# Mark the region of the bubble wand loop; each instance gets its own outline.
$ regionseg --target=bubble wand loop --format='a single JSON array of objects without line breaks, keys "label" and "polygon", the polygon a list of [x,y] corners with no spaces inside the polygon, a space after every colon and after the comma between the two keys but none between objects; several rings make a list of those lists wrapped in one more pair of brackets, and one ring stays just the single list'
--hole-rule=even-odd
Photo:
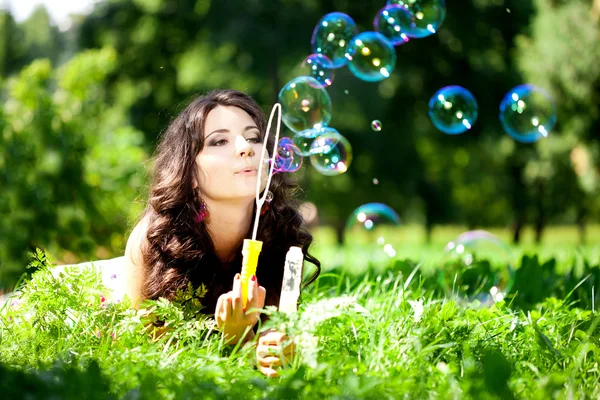
[{"label": "bubble wand loop", "polygon": [[[278,145],[281,123],[281,105],[277,102],[273,107],[269,118],[264,140],[264,142],[260,157],[261,165],[258,171],[255,199],[256,199],[256,210],[253,230],[252,239],[244,239],[242,253],[243,257],[241,275],[242,301],[244,309],[248,299],[248,283],[251,276],[256,274],[257,264],[262,247],[262,241],[256,240],[260,216],[260,211],[266,199],[274,169],[274,162],[278,149]],[[264,164],[262,164],[264,159],[272,122],[277,109],[279,109],[273,151],[273,161],[269,163],[267,182],[262,197],[260,197],[261,180]]]}]

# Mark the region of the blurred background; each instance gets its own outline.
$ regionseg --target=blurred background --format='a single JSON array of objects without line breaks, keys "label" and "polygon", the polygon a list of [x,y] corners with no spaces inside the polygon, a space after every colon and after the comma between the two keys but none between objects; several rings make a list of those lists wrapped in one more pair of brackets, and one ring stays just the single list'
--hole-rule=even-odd
[{"label": "blurred background", "polygon": [[[582,246],[597,248],[600,237],[599,155],[600,149],[600,0],[447,0],[447,15],[437,34],[396,47],[397,65],[389,79],[371,83],[357,79],[346,67],[335,71],[335,82],[327,89],[333,104],[332,124],[351,142],[354,158],[346,174],[324,177],[307,163],[296,175],[303,189],[304,212],[316,239],[316,251],[325,264],[342,262],[334,255],[344,241],[347,220],[359,205],[381,201],[397,212],[402,222],[394,234],[401,246],[393,256],[418,257],[433,248],[440,249],[459,232],[474,228],[488,229],[513,246],[545,246],[552,249]],[[37,247],[50,251],[60,264],[122,256],[129,233],[143,208],[148,186],[149,158],[165,125],[194,97],[214,88],[232,88],[250,93],[268,113],[285,83],[298,75],[300,65],[310,53],[313,28],[325,13],[340,11],[352,16],[361,31],[373,30],[373,18],[386,1],[314,0],[91,0],[72,2],[57,0],[0,0],[0,290],[10,291],[30,260],[28,254]],[[557,125],[547,138],[531,144],[517,143],[504,132],[498,118],[498,105],[509,89],[524,82],[538,85],[552,94],[557,106]],[[437,90],[450,84],[467,87],[479,102],[479,118],[469,133],[453,136],[438,131],[428,117],[428,101]],[[381,131],[370,129],[373,119],[381,121]]]}]

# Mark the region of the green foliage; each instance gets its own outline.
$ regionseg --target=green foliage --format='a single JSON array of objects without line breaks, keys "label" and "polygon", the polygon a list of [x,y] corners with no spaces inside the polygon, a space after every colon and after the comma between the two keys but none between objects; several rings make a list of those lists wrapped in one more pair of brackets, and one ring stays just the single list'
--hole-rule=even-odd
[{"label": "green foliage", "polygon": [[[103,289],[97,269],[68,268],[55,277],[42,253],[37,253],[38,271],[22,290],[14,306],[0,313],[0,366],[3,378],[0,387],[13,398],[63,396],[78,391],[95,395],[88,385],[102,392],[103,397],[204,398],[296,398],[324,397],[379,398],[531,398],[537,399],[578,397],[595,398],[599,396],[600,373],[596,367],[600,333],[598,315],[553,297],[540,300],[528,312],[514,308],[514,302],[501,302],[490,308],[461,307],[451,301],[434,297],[406,262],[398,269],[375,275],[370,272],[352,278],[338,274],[325,275],[303,295],[304,301],[298,313],[284,314],[270,306],[266,312],[271,318],[260,330],[275,328],[286,331],[296,344],[297,351],[290,367],[281,371],[281,378],[268,380],[252,367],[254,360],[253,345],[225,346],[219,335],[214,335],[214,324],[203,316],[184,316],[185,305],[178,301],[171,303],[164,300],[146,302],[142,310],[129,310],[128,302],[106,305],[100,300]],[[148,310],[155,317],[160,315],[170,329],[161,337],[152,336]],[[202,298],[203,292],[190,289],[181,299]]]},{"label": "green foliage", "polygon": [[127,125],[122,104],[107,105],[104,84],[116,64],[116,53],[110,48],[82,52],[56,71],[47,59],[37,60],[4,83],[7,97],[0,118],[0,185],[2,192],[0,199],[0,211],[4,216],[0,222],[0,237],[7,238],[0,241],[0,287],[9,288],[20,274],[28,251],[41,247],[56,251],[61,256],[65,250],[86,258],[95,257],[97,246],[102,246],[109,255],[123,250],[123,235],[141,207],[132,203],[146,179],[143,164],[147,157],[142,146],[142,133]]},{"label": "green foliage", "polygon": [[61,61],[64,54],[65,37],[58,31],[57,27],[53,24],[47,11],[44,6],[36,6],[29,18],[21,23],[17,23],[9,12],[4,9],[0,9],[0,76],[9,76],[19,72],[24,67],[39,58],[47,58],[55,62]]},{"label": "green foliage", "polygon": [[531,36],[518,38],[518,52],[521,68],[526,79],[549,90],[557,101],[558,115],[557,127],[551,141],[541,141],[537,147],[537,156],[527,161],[526,174],[532,186],[541,189],[538,197],[543,199],[541,207],[551,213],[560,213],[570,206],[574,206],[579,219],[590,218],[598,215],[598,194],[600,178],[596,156],[600,150],[597,132],[600,113],[598,102],[600,83],[600,68],[596,61],[600,55],[600,24],[597,16],[593,14],[591,1],[562,1],[536,0],[538,14],[531,26]]}]

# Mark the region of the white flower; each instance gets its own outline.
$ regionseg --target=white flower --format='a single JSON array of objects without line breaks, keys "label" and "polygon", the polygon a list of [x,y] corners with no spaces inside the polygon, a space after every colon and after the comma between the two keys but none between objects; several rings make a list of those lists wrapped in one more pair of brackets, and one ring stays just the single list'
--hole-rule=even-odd
[{"label": "white flower", "polygon": [[410,305],[414,313],[413,318],[415,322],[419,322],[421,319],[424,310],[423,305],[423,299],[415,301],[413,300],[407,300]]}]

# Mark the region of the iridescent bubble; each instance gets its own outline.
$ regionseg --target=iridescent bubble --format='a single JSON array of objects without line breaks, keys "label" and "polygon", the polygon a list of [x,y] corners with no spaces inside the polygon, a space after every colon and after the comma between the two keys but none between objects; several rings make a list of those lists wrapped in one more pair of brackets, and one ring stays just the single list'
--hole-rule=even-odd
[{"label": "iridescent bubble", "polygon": [[410,40],[406,33],[415,29],[415,24],[413,15],[406,6],[395,4],[390,4],[381,9],[374,18],[374,24],[375,30],[383,35],[395,46],[403,44]]},{"label": "iridescent bubble", "polygon": [[303,72],[306,76],[310,76],[314,78],[319,82],[321,87],[326,87],[331,85],[333,81],[334,75],[333,63],[328,57],[322,54],[317,53],[309,55],[303,62],[302,67]]},{"label": "iridescent bubble", "polygon": [[311,144],[310,159],[311,163],[316,170],[322,174],[328,176],[332,176],[339,175],[346,172],[350,165],[352,160],[352,149],[350,144],[346,138],[334,130],[322,134],[315,138]]},{"label": "iridescent bubble", "polygon": [[350,216],[347,220],[344,233],[344,244],[351,254],[354,262],[358,261],[367,264],[389,263],[390,259],[395,257],[400,243],[399,229],[401,225],[401,220],[398,214],[390,207],[382,203],[368,203],[357,208]]},{"label": "iridescent bubble", "polygon": [[421,38],[429,36],[435,33],[443,23],[446,13],[445,0],[388,0],[386,4],[391,5],[393,4],[407,7],[413,16],[414,25],[411,26],[405,33],[410,38]]},{"label": "iridescent bubble", "polygon": [[379,184],[379,180],[377,178],[373,178],[372,182],[373,182],[374,185],[378,185]]},{"label": "iridescent bubble", "polygon": [[487,306],[503,300],[514,284],[514,270],[509,249],[497,236],[482,230],[476,230],[463,233],[454,240],[448,243],[445,248],[445,252],[438,280],[448,296],[454,298],[460,303],[478,306]]},{"label": "iridescent bubble", "polygon": [[447,86],[437,91],[432,97],[429,102],[429,115],[436,128],[445,133],[450,134],[459,134],[471,129],[477,119],[478,113],[478,105],[476,100],[472,94],[467,90],[459,86]]},{"label": "iridescent bubble", "polygon": [[336,129],[328,127],[324,127],[318,128],[309,129],[302,131],[296,133],[292,138],[293,142],[299,150],[300,154],[304,156],[309,156],[311,153],[311,145],[315,138],[325,133],[339,133]]},{"label": "iridescent bubble", "polygon": [[315,78],[302,76],[293,79],[286,84],[281,90],[278,97],[280,103],[282,107],[282,119],[286,126],[295,132],[327,125],[331,118],[331,100],[327,92]]},{"label": "iridescent bubble", "polygon": [[356,25],[352,18],[346,14],[339,12],[334,12],[326,15],[320,20],[314,29],[311,42],[313,52],[322,54],[328,57],[333,63],[333,68],[340,68],[347,64],[348,61],[345,56],[350,41],[358,32]]},{"label": "iridescent bubble", "polygon": [[284,137],[280,139],[278,146],[277,154],[275,158],[274,171],[277,172],[295,172],[301,168],[303,159],[299,149],[295,145],[291,139],[287,137]]},{"label": "iridescent bubble", "polygon": [[371,126],[372,130],[376,131],[378,132],[382,130],[382,124],[380,120],[374,120],[371,122]]},{"label": "iridescent bubble", "polygon": [[553,100],[550,94],[541,88],[528,84],[524,84],[511,89],[505,96],[501,102],[500,107],[500,120],[506,133],[519,142],[529,143],[537,141],[542,138],[547,137],[549,133],[553,128],[556,122],[556,108]]},{"label": "iridescent bubble", "polygon": [[369,82],[380,81],[389,77],[395,67],[396,61],[396,55],[394,47],[390,41],[384,36],[377,32],[362,32],[351,40],[346,57],[350,60],[349,67],[350,71],[358,78]]}]

